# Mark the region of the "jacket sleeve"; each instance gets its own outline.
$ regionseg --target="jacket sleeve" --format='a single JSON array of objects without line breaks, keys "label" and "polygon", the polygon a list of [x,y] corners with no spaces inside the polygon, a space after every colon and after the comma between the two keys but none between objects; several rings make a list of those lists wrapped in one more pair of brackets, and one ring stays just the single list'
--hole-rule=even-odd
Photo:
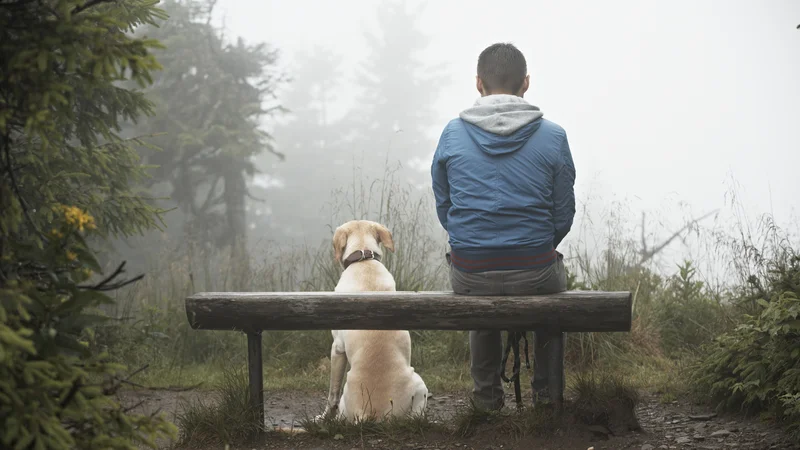
[{"label": "jacket sleeve", "polygon": [[565,135],[560,150],[560,164],[557,165],[557,169],[554,178],[554,185],[553,196],[554,206],[553,215],[555,232],[553,244],[556,248],[570,231],[576,210],[575,205],[574,185],[576,173],[568,141]]},{"label": "jacket sleeve", "polygon": [[437,216],[443,228],[447,231],[447,218],[449,210],[451,206],[449,183],[447,177],[445,149],[446,151],[446,137],[447,131],[446,127],[440,138],[434,155],[431,167],[432,186],[436,204]]}]

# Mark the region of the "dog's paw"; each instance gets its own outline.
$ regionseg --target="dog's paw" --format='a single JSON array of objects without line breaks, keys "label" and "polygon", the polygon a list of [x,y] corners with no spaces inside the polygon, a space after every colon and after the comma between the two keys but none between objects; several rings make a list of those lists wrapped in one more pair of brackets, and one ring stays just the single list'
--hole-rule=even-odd
[{"label": "dog's paw", "polygon": [[314,420],[317,423],[324,421],[325,419],[329,417],[331,412],[329,408],[326,408],[323,412],[315,417]]},{"label": "dog's paw", "polygon": [[326,406],[326,407],[323,413],[318,415],[314,418],[314,422],[317,423],[321,422],[332,416],[338,408],[331,408],[330,406]]}]

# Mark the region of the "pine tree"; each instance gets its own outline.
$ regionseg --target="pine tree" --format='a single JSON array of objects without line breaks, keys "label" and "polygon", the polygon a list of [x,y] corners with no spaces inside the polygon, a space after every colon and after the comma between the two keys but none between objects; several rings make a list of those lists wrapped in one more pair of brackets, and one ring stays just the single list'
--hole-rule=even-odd
[{"label": "pine tree", "polygon": [[136,27],[166,18],[163,12],[155,7],[157,0],[3,0],[0,9],[0,448],[93,449],[155,447],[155,439],[176,433],[174,427],[161,416],[148,417],[130,414],[113,398],[126,370],[94,351],[91,327],[103,319],[96,307],[113,301],[106,293],[136,280],[121,279],[124,267],[104,276],[86,240],[135,234],[158,225],[160,212],[130,186],[146,178],[133,144],[119,137],[121,123],[152,112],[152,105],[139,91],[118,86],[128,79],[143,87],[151,81],[150,73],[160,67],[150,51],[159,46],[157,41],[129,36]]},{"label": "pine tree", "polygon": [[162,151],[144,151],[146,162],[157,166],[151,183],[166,183],[168,189],[166,193],[182,212],[189,239],[196,242],[214,242],[219,247],[232,247],[235,260],[246,262],[246,201],[250,193],[246,181],[256,173],[253,158],[263,152],[274,152],[271,136],[260,128],[260,119],[283,110],[276,104],[265,107],[265,103],[274,99],[274,93],[283,76],[274,69],[279,53],[265,44],[249,45],[241,39],[228,45],[221,31],[210,23],[213,3],[169,0],[163,4],[171,20],[159,28],[149,28],[142,32],[160,40],[167,48],[157,56],[165,69],[155,76],[154,85],[146,92],[156,105],[156,118],[142,122],[131,131],[135,135],[161,135],[150,141]]},{"label": "pine tree", "polygon": [[[391,163],[399,162],[408,167],[409,162],[416,160],[429,161],[436,143],[426,136],[435,118],[434,105],[445,79],[438,71],[438,66],[428,66],[421,61],[421,54],[430,43],[430,38],[419,29],[418,22],[425,4],[411,10],[406,3],[394,0],[377,9],[376,31],[366,35],[369,54],[361,72],[359,83],[362,90],[358,107],[351,115],[350,127],[359,131],[355,146],[362,151],[364,170],[379,173],[383,170],[387,160]],[[421,178],[411,171],[406,170],[403,175],[413,181],[427,180],[427,169]]]},{"label": "pine tree", "polygon": [[[292,71],[292,78],[288,88],[282,96],[282,102],[288,109],[285,122],[275,128],[274,133],[277,148],[288,156],[284,161],[274,163],[270,175],[279,181],[281,193],[269,197],[269,207],[272,214],[266,217],[264,225],[275,225],[282,238],[296,238],[301,236],[310,243],[322,239],[329,240],[329,231],[325,227],[325,217],[321,214],[334,189],[344,182],[350,180],[351,174],[340,161],[346,153],[343,149],[342,129],[338,121],[331,117],[330,111],[338,99],[336,95],[337,88],[341,86],[340,56],[328,49],[316,47],[308,51],[299,53],[297,59],[299,63]],[[262,166],[266,166],[272,162],[263,157],[257,162]],[[296,195],[299,191],[305,195],[302,202],[297,202]]]}]

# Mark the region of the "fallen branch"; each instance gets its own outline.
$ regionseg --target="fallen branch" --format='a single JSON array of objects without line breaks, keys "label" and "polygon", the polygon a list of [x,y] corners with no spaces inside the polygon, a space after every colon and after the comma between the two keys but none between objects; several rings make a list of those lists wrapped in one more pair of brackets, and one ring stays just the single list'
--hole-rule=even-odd
[{"label": "fallen branch", "polygon": [[115,394],[120,387],[124,383],[131,383],[130,380],[132,378],[136,375],[142,372],[148,368],[150,364],[145,364],[145,365],[127,375],[125,379],[116,378],[115,382],[110,386],[104,389],[103,392],[104,395],[110,395]]},{"label": "fallen branch", "polygon": [[132,406],[128,407],[123,409],[123,413],[127,414],[129,412],[141,406],[145,403],[145,400],[141,400],[141,401]]},{"label": "fallen branch", "polygon": [[187,386],[168,386],[164,387],[152,386],[148,386],[136,383],[129,380],[121,380],[122,383],[138,388],[145,390],[152,391],[184,392],[193,390],[203,385],[203,382],[200,382],[193,385]]},{"label": "fallen branch", "polygon": [[184,392],[194,390],[198,388],[204,384],[203,382],[201,382],[188,386],[178,386],[156,387],[145,387],[145,389],[153,391],[159,391],[180,392]]}]

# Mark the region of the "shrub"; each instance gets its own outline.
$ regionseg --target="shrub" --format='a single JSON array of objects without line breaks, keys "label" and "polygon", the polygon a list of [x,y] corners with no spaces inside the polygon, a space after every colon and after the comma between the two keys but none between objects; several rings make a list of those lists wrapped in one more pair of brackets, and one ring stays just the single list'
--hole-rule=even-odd
[{"label": "shrub", "polygon": [[658,302],[654,305],[653,318],[658,326],[662,347],[668,354],[673,355],[683,352],[694,352],[701,346],[709,342],[720,333],[725,325],[723,307],[712,298],[707,291],[703,282],[695,280],[696,270],[690,261],[685,261],[683,265],[679,266],[679,272],[668,279],[664,290]]},{"label": "shrub", "polygon": [[32,248],[25,253],[13,253],[14,257],[26,261],[31,270],[39,273],[39,280],[20,276],[5,281],[0,288],[0,414],[3,432],[0,442],[9,448],[126,448],[134,449],[138,443],[155,448],[156,438],[170,436],[175,428],[161,416],[151,417],[130,414],[112,397],[126,379],[124,366],[111,363],[106,354],[91,351],[92,328],[104,319],[96,308],[111,301],[102,291],[117,284],[113,275],[94,285],[85,285],[93,271],[99,269],[77,227],[94,228],[93,218],[77,208],[64,208],[65,216],[55,220],[63,224],[50,232],[51,238],[42,250]]},{"label": "shrub", "polygon": [[117,86],[127,79],[145,86],[159,66],[150,52],[159,43],[129,36],[135,26],[165,18],[154,0],[85,1],[77,0],[50,0],[46,1],[5,1],[0,4],[0,221],[0,431],[0,447],[22,449],[134,449],[143,444],[155,448],[157,439],[174,433],[174,427],[163,418],[129,414],[113,396],[126,377],[124,366],[112,364],[105,354],[92,351],[93,329],[103,318],[97,307],[112,302],[107,293],[135,280],[120,280],[124,265],[104,277],[87,240],[135,233],[156,226],[160,213],[130,187],[146,175],[130,142],[119,138],[120,121],[149,113],[152,105],[139,93]]},{"label": "shrub", "polygon": [[800,438],[800,256],[794,255],[785,263],[780,263],[772,272],[763,297],[757,300],[760,311],[754,315],[746,315],[741,323],[732,331],[722,335],[703,350],[704,357],[696,366],[693,374],[699,391],[703,397],[716,403],[718,409],[740,409],[750,413],[766,413],[788,423]]}]

